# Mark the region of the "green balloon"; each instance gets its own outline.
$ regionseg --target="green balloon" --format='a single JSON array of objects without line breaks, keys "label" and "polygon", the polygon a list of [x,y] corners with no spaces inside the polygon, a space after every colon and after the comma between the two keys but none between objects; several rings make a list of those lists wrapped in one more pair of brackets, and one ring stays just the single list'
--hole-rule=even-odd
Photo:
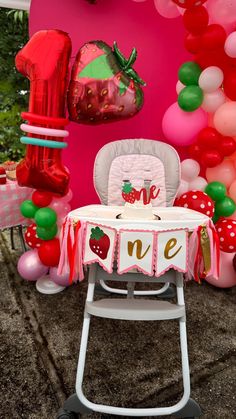
[{"label": "green balloon", "polygon": [[178,75],[179,79],[183,84],[187,86],[190,85],[198,85],[199,78],[202,71],[199,65],[196,63],[192,61],[191,61],[183,64],[179,69]]},{"label": "green balloon", "polygon": [[22,215],[27,218],[34,218],[36,211],[38,211],[39,208],[35,205],[34,204],[31,200],[24,200],[20,206],[20,210]]},{"label": "green balloon", "polygon": [[45,208],[41,208],[36,212],[35,217],[35,221],[37,225],[37,226],[47,228],[52,226],[56,223],[57,219],[57,215],[55,211],[53,209],[43,207]]},{"label": "green balloon", "polygon": [[181,109],[182,109],[187,112],[192,112],[194,111],[200,107],[203,101],[203,92],[201,88],[197,86],[191,85],[193,86],[188,86],[183,89],[179,94],[178,99],[178,103]]},{"label": "green balloon", "polygon": [[226,197],[222,200],[216,202],[215,209],[218,215],[225,217],[227,217],[231,215],[235,212],[236,208],[236,204],[235,203],[230,197],[226,196],[224,196]]},{"label": "green balloon", "polygon": [[58,229],[56,224],[55,224],[48,228],[46,228],[37,226],[36,231],[39,238],[43,240],[50,240],[54,238],[56,236]]},{"label": "green balloon", "polygon": [[219,221],[220,216],[215,212],[213,218],[212,216],[212,220],[214,224],[217,223],[218,219]]},{"label": "green balloon", "polygon": [[223,200],[226,195],[227,190],[224,184],[220,182],[215,181],[208,184],[205,189],[205,193],[211,197],[214,201],[219,201]]}]

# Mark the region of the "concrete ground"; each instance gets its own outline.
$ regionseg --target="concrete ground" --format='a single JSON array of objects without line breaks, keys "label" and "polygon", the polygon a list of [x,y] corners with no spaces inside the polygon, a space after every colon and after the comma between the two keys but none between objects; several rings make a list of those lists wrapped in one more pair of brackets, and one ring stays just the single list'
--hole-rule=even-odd
[{"label": "concrete ground", "polygon": [[[57,411],[67,397],[74,392],[76,371],[87,282],[71,287],[62,293],[52,296],[41,295],[36,290],[34,283],[28,283],[17,276],[16,265],[20,250],[12,251],[9,244],[8,231],[0,234],[0,419],[55,419]],[[121,322],[95,318],[92,323],[91,338],[88,350],[85,378],[85,393],[93,400],[103,403],[118,404],[129,407],[150,407],[172,403],[182,394],[177,323],[173,322]],[[201,405],[204,419],[236,419],[236,288],[224,290],[214,288],[207,284],[199,286],[193,282],[186,286],[185,293],[187,308],[188,337],[192,387],[192,397]],[[102,418],[106,416],[91,414],[89,418]]]}]

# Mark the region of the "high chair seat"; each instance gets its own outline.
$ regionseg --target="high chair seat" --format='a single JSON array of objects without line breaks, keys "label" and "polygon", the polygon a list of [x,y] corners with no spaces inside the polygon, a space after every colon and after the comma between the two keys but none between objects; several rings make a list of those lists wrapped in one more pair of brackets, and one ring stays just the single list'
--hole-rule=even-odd
[{"label": "high chair seat", "polygon": [[171,303],[166,301],[162,301],[138,299],[132,299],[109,298],[105,299],[102,299],[98,301],[86,303],[86,311],[90,314],[94,316],[113,319],[126,320],[148,321],[157,320],[165,320],[178,319],[185,316],[185,306]]}]

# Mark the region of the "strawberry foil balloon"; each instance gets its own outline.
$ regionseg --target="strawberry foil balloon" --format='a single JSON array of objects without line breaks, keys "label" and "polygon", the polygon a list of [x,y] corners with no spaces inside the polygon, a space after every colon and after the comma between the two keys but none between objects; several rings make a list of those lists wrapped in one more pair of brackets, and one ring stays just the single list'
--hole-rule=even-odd
[{"label": "strawberry foil balloon", "polygon": [[142,108],[143,102],[143,93],[140,85],[146,85],[132,67],[137,57],[137,52],[135,48],[133,49],[129,59],[126,59],[114,42],[114,50],[102,41],[94,41],[85,44],[80,49],[76,57],[72,72],[68,95],[68,108],[71,120],[78,123],[95,124],[110,122],[131,117],[137,113]]}]

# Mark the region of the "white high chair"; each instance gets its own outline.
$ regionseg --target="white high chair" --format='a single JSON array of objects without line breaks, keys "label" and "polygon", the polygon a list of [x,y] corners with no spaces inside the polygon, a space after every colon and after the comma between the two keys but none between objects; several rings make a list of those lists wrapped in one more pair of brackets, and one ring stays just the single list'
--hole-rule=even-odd
[{"label": "white high chair", "polygon": [[[75,418],[81,413],[101,412],[102,414],[117,415],[123,417],[156,417],[170,415],[181,418],[198,418],[201,414],[201,410],[197,403],[190,398],[190,377],[188,359],[185,308],[183,289],[183,275],[175,270],[170,270],[160,277],[152,277],[135,272],[118,275],[115,271],[111,274],[107,273],[97,264],[92,264],[89,269],[88,282],[88,289],[84,314],[84,318],[76,382],[76,393],[67,399],[63,408],[59,411],[57,419],[64,419]],[[155,321],[177,319],[179,324],[183,382],[184,393],[181,399],[177,404],[167,407],[145,408],[125,408],[93,403],[86,398],[82,389],[90,322],[91,316],[113,319],[143,321]],[[165,143],[149,140],[122,140],[107,144],[101,149],[96,157],[94,169],[94,184],[101,201],[104,205],[122,205],[121,186],[124,180],[130,180],[134,187],[143,187],[144,180],[151,180],[161,191],[157,201],[151,203],[155,206],[169,206],[173,203],[179,184],[179,173],[180,165],[179,158],[175,150]],[[131,285],[137,282],[143,282],[164,284],[160,291],[150,291],[149,295],[154,295],[162,293],[166,290],[170,283],[176,287],[177,299],[177,304],[159,300],[134,298],[136,295],[140,296],[144,292],[136,292]],[[127,298],[104,298],[94,302],[95,284],[98,280],[107,291],[126,294]],[[111,280],[127,282],[127,290],[118,290],[107,286],[106,282]]]}]

